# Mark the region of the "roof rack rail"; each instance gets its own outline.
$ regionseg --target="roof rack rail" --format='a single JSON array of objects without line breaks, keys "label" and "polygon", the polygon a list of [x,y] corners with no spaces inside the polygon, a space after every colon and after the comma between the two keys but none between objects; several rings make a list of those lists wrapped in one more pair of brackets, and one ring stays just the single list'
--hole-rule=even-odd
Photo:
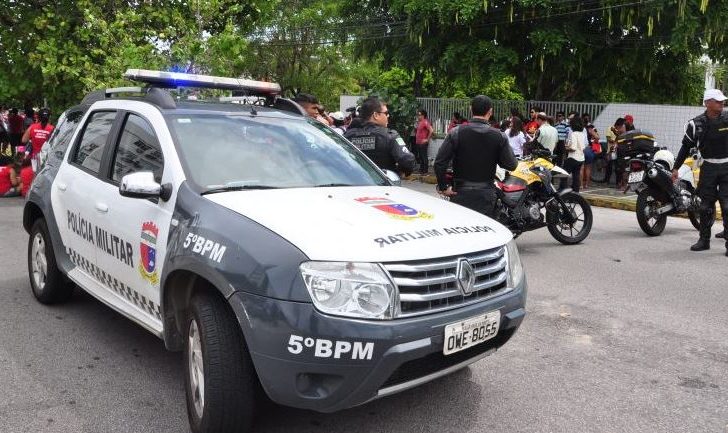
[{"label": "roof rack rail", "polygon": [[162,108],[176,108],[176,103],[174,99],[168,92],[158,88],[140,87],[119,87],[117,88],[101,89],[89,93],[82,100],[81,105],[90,105],[95,102],[105,100],[123,94],[137,94],[147,101],[155,104]]},{"label": "roof rack rail", "polygon": [[226,90],[231,90],[244,93],[250,96],[270,96],[280,94],[282,88],[276,83],[244,79],[172,72],[137,69],[128,69],[124,75],[125,78],[135,81],[143,82],[155,87],[171,88],[182,87],[189,87],[204,88]]}]

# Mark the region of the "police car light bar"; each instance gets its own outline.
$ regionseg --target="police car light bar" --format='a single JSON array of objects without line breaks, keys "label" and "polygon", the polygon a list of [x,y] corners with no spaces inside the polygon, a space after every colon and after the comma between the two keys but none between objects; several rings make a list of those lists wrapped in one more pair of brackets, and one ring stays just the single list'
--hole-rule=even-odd
[{"label": "police car light bar", "polygon": [[260,94],[273,95],[281,92],[281,88],[279,84],[275,83],[234,78],[160,71],[137,69],[128,69],[124,75],[125,78],[136,81],[144,82],[154,86],[167,88],[184,87],[189,87],[244,91],[254,94]]}]

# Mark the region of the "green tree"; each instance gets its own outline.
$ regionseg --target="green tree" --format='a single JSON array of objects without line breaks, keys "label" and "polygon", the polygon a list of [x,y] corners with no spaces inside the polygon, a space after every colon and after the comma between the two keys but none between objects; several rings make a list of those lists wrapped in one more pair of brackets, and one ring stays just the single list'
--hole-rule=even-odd
[{"label": "green tree", "polygon": [[[695,103],[701,84],[694,67],[703,54],[722,63],[728,55],[728,48],[724,42],[728,16],[728,3],[708,0],[645,0],[638,2],[622,0],[463,0],[456,2],[441,0],[358,0],[349,2],[347,9],[358,18],[390,23],[388,32],[382,31],[375,37],[361,37],[357,45],[357,54],[371,58],[381,56],[384,67],[400,67],[412,73],[412,91],[418,95],[438,95],[452,83],[469,92],[478,89],[500,90],[534,99],[595,100],[623,93],[636,102]],[[515,77],[514,88],[493,87],[495,82],[507,83]],[[435,78],[432,88],[423,85],[427,72]]]}]

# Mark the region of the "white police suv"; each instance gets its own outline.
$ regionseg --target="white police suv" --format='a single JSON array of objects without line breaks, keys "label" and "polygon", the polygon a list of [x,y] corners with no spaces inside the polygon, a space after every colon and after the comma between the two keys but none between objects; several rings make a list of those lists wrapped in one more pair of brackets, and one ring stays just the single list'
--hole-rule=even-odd
[{"label": "white police suv", "polygon": [[[88,95],[81,104],[66,111],[48,145],[48,159],[34,182],[24,209],[23,224],[29,233],[28,268],[33,293],[42,304],[66,301],[76,285],[162,339],[169,350],[183,350],[188,417],[194,432],[236,432],[249,430],[259,402],[266,396],[280,404],[326,412],[359,405],[439,378],[487,356],[511,338],[525,316],[526,280],[511,232],[493,220],[455,204],[397,186],[396,174],[383,172],[352,145],[328,127],[306,117],[295,103],[280,97],[278,84],[130,69],[126,77],[147,83],[146,87],[101,90]],[[246,95],[239,103],[181,102],[163,88],[178,86],[225,89]]]}]

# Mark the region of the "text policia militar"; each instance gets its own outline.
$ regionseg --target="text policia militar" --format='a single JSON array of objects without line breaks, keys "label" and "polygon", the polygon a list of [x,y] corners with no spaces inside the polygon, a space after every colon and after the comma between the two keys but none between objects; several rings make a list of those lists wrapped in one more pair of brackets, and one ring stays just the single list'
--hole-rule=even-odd
[{"label": "text policia militar", "polygon": [[69,210],[68,213],[68,228],[83,239],[132,268],[134,268],[133,257],[133,249],[132,244],[98,226],[93,225],[90,221],[82,216]]},{"label": "text policia militar", "polygon": [[382,247],[400,242],[405,242],[441,236],[465,234],[478,233],[494,232],[494,230],[487,226],[459,226],[455,227],[446,227],[439,230],[437,229],[428,229],[411,232],[400,233],[388,235],[381,237],[375,238],[374,242],[378,243],[380,247]]}]

